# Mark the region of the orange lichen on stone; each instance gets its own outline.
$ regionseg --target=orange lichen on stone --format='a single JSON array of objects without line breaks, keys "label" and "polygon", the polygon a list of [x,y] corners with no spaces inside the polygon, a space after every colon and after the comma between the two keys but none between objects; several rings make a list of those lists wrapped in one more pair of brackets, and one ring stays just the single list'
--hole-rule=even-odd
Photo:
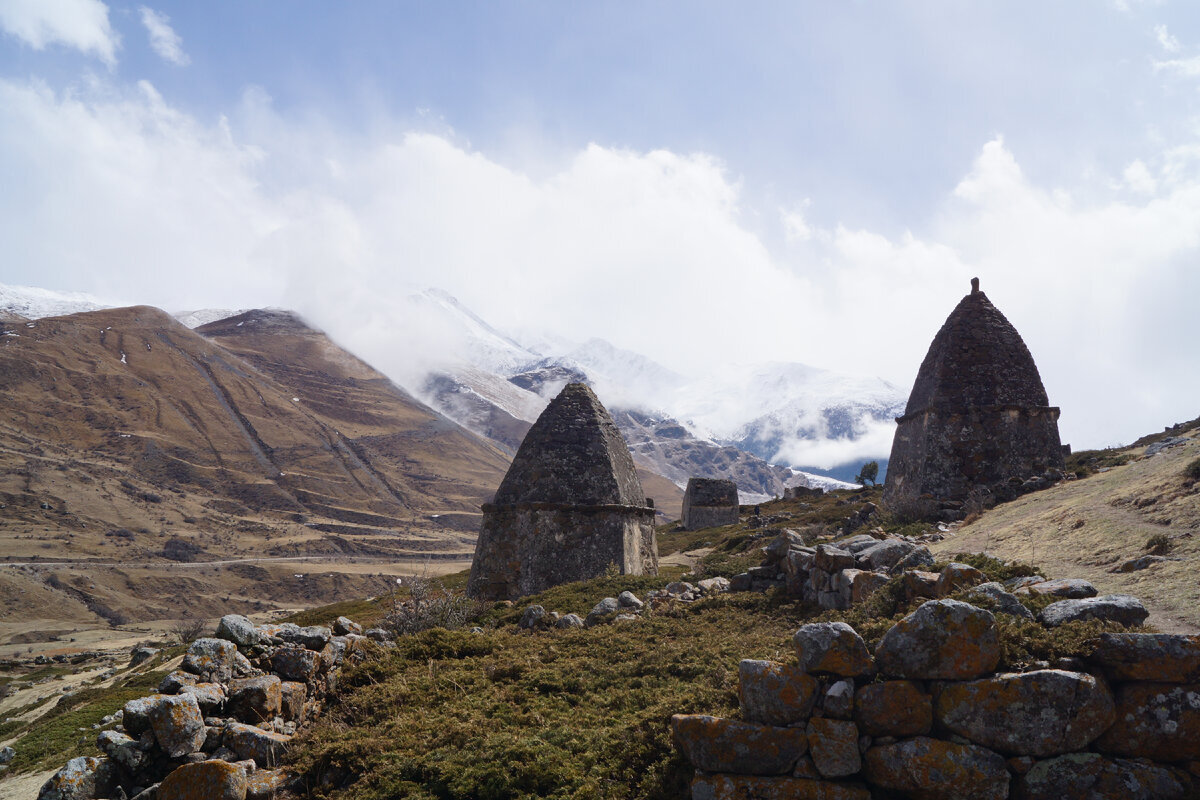
[{"label": "orange lichen on stone", "polygon": [[794,665],[787,665],[770,661],[744,660],[739,663],[739,699],[743,717],[749,721],[784,727],[807,719],[812,709],[818,687],[818,681]]},{"label": "orange lichen on stone", "polygon": [[156,796],[157,800],[245,800],[247,793],[247,778],[245,770],[240,766],[220,760],[211,760],[202,762],[182,765],[167,776],[158,788]]},{"label": "orange lichen on stone", "polygon": [[902,737],[928,734],[932,726],[932,699],[916,683],[901,680],[872,684],[859,688],[856,694],[854,718],[863,733],[872,736],[889,736]]},{"label": "orange lichen on stone", "polygon": [[1131,757],[1143,757],[1158,761],[1183,761],[1200,759],[1200,684],[1175,685],[1162,683],[1130,683],[1119,686],[1116,693],[1116,721],[1095,743],[1096,749],[1102,752]]},{"label": "orange lichen on stone", "polygon": [[782,728],[702,715],[674,715],[671,719],[674,743],[696,768],[709,772],[727,772],[750,775],[779,775],[790,773],[797,761],[806,751],[808,742],[804,728]]},{"label": "orange lichen on stone", "polygon": [[691,785],[691,797],[695,800],[870,800],[871,795],[865,786],[858,784],[796,778],[764,777],[722,774],[696,776]]}]

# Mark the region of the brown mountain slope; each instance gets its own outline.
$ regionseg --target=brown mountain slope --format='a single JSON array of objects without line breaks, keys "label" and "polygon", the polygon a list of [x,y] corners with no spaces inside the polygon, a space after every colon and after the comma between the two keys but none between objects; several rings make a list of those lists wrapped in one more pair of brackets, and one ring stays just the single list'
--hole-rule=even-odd
[{"label": "brown mountain slope", "polygon": [[[136,306],[7,325],[0,339],[0,557],[9,562],[114,564],[123,567],[155,566],[161,575],[120,576],[108,568],[55,577],[53,568],[7,567],[0,582],[0,620],[26,614],[34,597],[41,613],[79,620],[82,608],[109,618],[140,618],[172,611],[172,574],[178,578],[181,562],[318,556],[394,562],[439,556],[470,557],[480,503],[491,496],[509,461],[499,450],[424,406],[290,315],[266,313],[210,328],[206,339],[157,309]],[[312,588],[282,586],[267,564],[249,570],[188,568],[187,595],[199,608],[215,597],[312,602],[329,599]],[[40,594],[48,585],[62,601],[48,604]]]},{"label": "brown mountain slope", "polygon": [[[1200,441],[1195,430],[1180,436],[1181,443],[1147,456],[1145,446],[1130,447],[1123,452],[1131,458],[1126,464],[1024,496],[985,512],[978,520],[957,529],[953,535],[931,547],[942,558],[961,552],[987,552],[1006,559],[1017,559],[1040,566],[1051,577],[1081,577],[1093,582],[1102,594],[1125,593],[1139,597],[1151,611],[1150,623],[1168,631],[1200,632],[1200,587],[1196,572],[1200,548],[1200,485],[1183,474],[1187,465],[1200,457]],[[1146,546],[1150,537],[1167,537],[1170,559],[1137,571],[1113,572],[1124,562],[1147,554]]]}]

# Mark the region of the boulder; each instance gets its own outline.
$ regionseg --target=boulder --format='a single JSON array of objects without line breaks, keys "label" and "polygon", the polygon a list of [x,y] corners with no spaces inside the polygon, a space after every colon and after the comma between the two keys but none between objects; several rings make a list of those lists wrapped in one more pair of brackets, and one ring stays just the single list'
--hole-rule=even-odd
[{"label": "boulder", "polygon": [[867,788],[859,784],[846,783],[783,777],[767,777],[720,774],[706,774],[695,777],[691,785],[691,800],[870,800],[871,795]]},{"label": "boulder", "polygon": [[924,567],[934,566],[935,560],[930,550],[923,545],[919,545],[889,569],[892,575],[899,575],[910,570],[918,570]]},{"label": "boulder", "polygon": [[212,716],[220,713],[226,703],[226,689],[221,683],[198,683],[181,688],[180,694],[190,694],[195,697],[200,708],[203,716]]},{"label": "boulder", "polygon": [[122,725],[130,736],[136,737],[151,728],[150,713],[157,703],[159,698],[168,695],[157,694],[131,700],[122,707]]},{"label": "boulder", "polygon": [[782,728],[703,715],[676,715],[671,717],[673,738],[675,745],[695,768],[708,772],[729,772],[745,775],[783,775],[791,772],[796,762],[806,752],[808,741],[804,728]]},{"label": "boulder", "polygon": [[928,598],[932,599],[936,597],[937,582],[940,577],[939,573],[918,570],[914,569],[902,572],[902,590],[905,601],[912,602],[918,598]]},{"label": "boulder", "polygon": [[129,667],[135,667],[149,660],[159,653],[160,649],[142,645],[134,647],[131,652]]},{"label": "boulder", "polygon": [[330,628],[323,626],[299,626],[288,623],[281,625],[278,634],[279,638],[286,642],[319,652],[326,646],[332,636],[332,632]]},{"label": "boulder", "polygon": [[113,763],[120,766],[128,772],[134,773],[142,767],[146,760],[146,754],[137,741],[127,735],[114,730],[103,730],[97,737],[97,746],[109,759]]},{"label": "boulder", "polygon": [[712,577],[698,581],[698,586],[706,596],[728,592],[730,589],[730,580],[722,576]]},{"label": "boulder", "polygon": [[[597,603],[587,615],[584,622],[585,627],[589,628],[608,620],[609,618],[617,613],[619,606],[618,598],[610,597],[606,597]],[[667,591],[670,592],[670,584]]]},{"label": "boulder", "polygon": [[855,567],[855,557],[851,553],[832,544],[820,544],[815,548],[814,563],[816,568],[828,573],[834,573],[843,569]]},{"label": "boulder", "polygon": [[1192,795],[1188,776],[1167,767],[1146,762],[1121,759],[1109,760],[1098,754],[1089,752],[1069,754],[1037,762],[1015,781],[1013,796],[1021,800],[1108,800],[1113,797],[1125,800],[1181,800]]},{"label": "boulder", "polygon": [[1174,560],[1163,556],[1153,555],[1144,555],[1124,562],[1110,571],[1116,573],[1126,573],[1138,571],[1148,568],[1156,564],[1170,560]]},{"label": "boulder", "polygon": [[201,682],[212,682],[225,683],[232,677],[237,646],[231,641],[215,638],[202,638],[194,641],[189,645],[182,663],[182,669],[187,672],[199,676]]},{"label": "boulder", "polygon": [[862,765],[859,747],[859,731],[852,721],[823,718],[813,718],[808,722],[807,729],[809,754],[818,772],[825,778],[840,778],[855,774],[860,770]]},{"label": "boulder", "polygon": [[743,718],[749,721],[775,726],[784,727],[806,720],[811,713],[818,687],[817,681],[798,667],[769,661],[753,660],[742,660],[739,664],[739,699]]},{"label": "boulder", "polygon": [[850,720],[853,714],[855,687],[854,679],[841,679],[830,684],[821,699],[821,706],[822,716],[843,720]]},{"label": "boulder", "polygon": [[228,713],[243,722],[254,723],[270,720],[282,713],[282,682],[278,676],[273,674],[256,677],[231,680],[229,687]]},{"label": "boulder", "polygon": [[1054,580],[1043,580],[1025,585],[1016,590],[1017,594],[1050,595],[1070,599],[1079,599],[1095,597],[1098,593],[1096,587],[1086,580],[1078,579],[1056,579]]},{"label": "boulder", "polygon": [[621,608],[639,610],[643,607],[644,603],[630,591],[626,590],[621,592],[618,596],[618,604]]},{"label": "boulder", "polygon": [[919,737],[890,744],[871,747],[864,755],[864,774],[869,782],[882,788],[910,793],[925,800],[1005,800],[1008,796],[1010,777],[1005,760],[996,753],[975,745],[954,743],[926,737]]},{"label": "boulder", "polygon": [[1034,614],[1022,604],[1016,596],[1005,590],[1000,582],[987,582],[974,587],[967,593],[968,599],[981,598],[986,598],[993,603],[997,611],[1023,619],[1034,620]]},{"label": "boulder", "polygon": [[983,572],[969,565],[957,562],[951,562],[944,567],[935,586],[935,596],[944,597],[986,582],[987,578]]},{"label": "boulder", "polygon": [[518,623],[519,628],[527,630],[539,630],[549,626],[548,614],[542,605],[535,604],[527,607],[524,611]]},{"label": "boulder", "polygon": [[227,614],[220,619],[215,636],[232,642],[239,647],[250,647],[266,643],[268,638],[265,634],[256,628],[253,622],[243,615],[233,614]]},{"label": "boulder", "polygon": [[170,757],[179,757],[200,751],[205,742],[206,729],[200,707],[194,695],[187,694],[178,695],[156,695],[148,714],[151,729],[160,748]]},{"label": "boulder", "polygon": [[889,570],[905,557],[916,550],[918,546],[901,539],[892,538],[881,541],[873,541],[866,547],[857,551],[856,556],[857,565],[861,568],[870,571]]},{"label": "boulder", "polygon": [[179,694],[186,686],[194,686],[198,681],[196,676],[180,670],[175,670],[163,678],[159,685],[158,689],[159,693],[166,694]]},{"label": "boulder", "polygon": [[1091,674],[1048,669],[1024,673],[1009,673],[970,682],[949,684],[939,693],[935,706],[935,717],[946,729],[971,741],[1007,755],[1047,757],[1084,749],[1110,726],[1114,719],[1114,700],[1106,685]]},{"label": "boulder", "polygon": [[1200,759],[1200,684],[1125,683],[1116,689],[1116,721],[1095,743],[1096,750],[1121,756],[1149,758],[1156,761],[1180,761]]},{"label": "boulder", "polygon": [[247,785],[246,800],[275,800],[280,794],[283,789],[287,787],[291,780],[290,776],[284,770],[256,769],[247,776]]},{"label": "boulder", "polygon": [[70,760],[41,786],[37,800],[93,800],[98,797],[107,797],[114,781],[113,767],[108,759],[95,757],[78,757]]},{"label": "boulder", "polygon": [[170,773],[157,788],[156,800],[245,800],[247,792],[247,777],[245,768],[222,760],[209,760],[196,763],[184,764]]},{"label": "boulder", "polygon": [[1107,633],[1100,636],[1090,660],[1101,667],[1109,680],[1184,683],[1200,683],[1200,636],[1191,635],[1122,633]]},{"label": "boulder", "polygon": [[359,623],[355,622],[344,616],[339,616],[333,624],[333,634],[336,636],[344,636],[352,634],[357,635],[362,635],[363,629]]},{"label": "boulder", "polygon": [[944,599],[927,601],[887,631],[876,650],[876,660],[879,670],[885,675],[896,678],[966,680],[994,671],[1000,656],[999,640],[992,614],[960,601]]},{"label": "boulder", "polygon": [[1112,621],[1127,627],[1140,626],[1150,614],[1137,598],[1127,595],[1107,595],[1100,597],[1062,600],[1046,606],[1039,616],[1039,620],[1048,627],[1057,627],[1068,622],[1092,620]]},{"label": "boulder", "polygon": [[319,653],[307,648],[295,646],[282,646],[277,649],[272,657],[273,670],[284,680],[309,681],[315,677],[321,665],[321,657]]},{"label": "boulder", "polygon": [[260,767],[273,768],[279,764],[291,741],[291,736],[240,723],[230,723],[226,725],[222,740],[223,744],[243,759],[251,759]]},{"label": "boulder", "polygon": [[793,638],[793,644],[797,654],[800,670],[812,673],[825,673],[843,677],[855,677],[872,675],[875,670],[874,660],[862,639],[852,627],[842,622],[807,624],[798,629]]},{"label": "boulder", "polygon": [[929,733],[932,726],[932,699],[918,685],[910,681],[886,681],[860,687],[855,694],[854,719],[863,734],[878,737],[887,736],[898,737],[921,736]]},{"label": "boulder", "polygon": [[790,550],[805,546],[803,538],[798,532],[789,529],[782,532],[771,541],[764,549],[765,556],[772,561],[778,562],[783,560]]},{"label": "boulder", "polygon": [[283,681],[280,685],[280,706],[279,713],[285,721],[302,722],[304,717],[305,703],[307,699],[307,685],[301,682]]},{"label": "boulder", "polygon": [[567,628],[580,628],[584,627],[584,620],[574,613],[568,613],[559,618],[555,623],[555,627],[560,629]]}]

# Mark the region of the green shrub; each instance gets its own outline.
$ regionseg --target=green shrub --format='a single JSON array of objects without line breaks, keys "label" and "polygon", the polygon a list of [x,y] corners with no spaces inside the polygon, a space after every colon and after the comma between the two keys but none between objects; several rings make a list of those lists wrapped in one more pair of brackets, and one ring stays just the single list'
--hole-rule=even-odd
[{"label": "green shrub", "polygon": [[1146,543],[1144,549],[1150,553],[1156,555],[1165,555],[1173,549],[1174,543],[1172,539],[1165,533],[1160,533],[1150,536]]},{"label": "green shrub", "polygon": [[1200,480],[1200,458],[1197,458],[1189,463],[1185,469],[1184,474],[1186,478],[1195,481]]}]

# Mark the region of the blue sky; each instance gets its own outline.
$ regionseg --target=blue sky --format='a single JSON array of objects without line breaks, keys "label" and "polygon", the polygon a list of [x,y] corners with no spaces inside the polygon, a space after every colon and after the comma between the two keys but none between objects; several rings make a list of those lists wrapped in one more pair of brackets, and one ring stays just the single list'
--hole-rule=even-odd
[{"label": "blue sky", "polygon": [[1200,13],[1187,2],[869,2],[807,3],[307,2],[117,4],[90,0],[0,0],[0,234],[8,244],[0,280],[168,307],[285,305],[297,308],[386,370],[405,371],[394,342],[400,298],[414,286],[441,285],[497,325],[609,339],[688,373],[719,358],[789,360],[884,377],[907,388],[933,334],[974,275],[1030,343],[1068,439],[1082,445],[1113,444],[1200,412],[1200,358],[1192,346],[1200,248]]}]

